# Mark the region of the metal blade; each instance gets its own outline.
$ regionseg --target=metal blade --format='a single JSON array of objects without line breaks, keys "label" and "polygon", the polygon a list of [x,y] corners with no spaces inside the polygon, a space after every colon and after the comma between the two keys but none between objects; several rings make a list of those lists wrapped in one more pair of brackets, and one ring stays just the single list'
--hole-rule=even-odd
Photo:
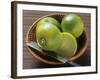
[{"label": "metal blade", "polygon": [[55,59],[59,61],[67,64],[68,63],[74,66],[80,66],[80,65],[73,62],[71,60],[71,63],[68,59],[58,55],[55,55],[51,52],[44,51],[39,47],[37,43],[32,41],[33,42],[27,43],[27,47],[28,46],[40,52],[44,55],[46,55]]}]

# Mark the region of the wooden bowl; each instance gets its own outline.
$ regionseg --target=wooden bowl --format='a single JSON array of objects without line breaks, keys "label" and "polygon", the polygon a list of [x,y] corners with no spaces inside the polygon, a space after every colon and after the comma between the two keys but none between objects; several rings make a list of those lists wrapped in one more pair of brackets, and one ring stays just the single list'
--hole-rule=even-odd
[{"label": "wooden bowl", "polygon": [[[40,18],[33,23],[30,27],[27,33],[26,39],[26,43],[29,43],[31,41],[36,41],[36,34],[35,36],[36,30],[36,26],[39,21],[45,17],[50,16],[48,17],[52,17],[56,19],[60,22],[61,22],[61,21],[64,16],[64,14],[49,14],[51,15],[47,15]],[[82,56],[82,53],[83,55],[87,47],[88,43],[88,39],[87,34],[85,29],[83,33],[77,40],[78,44],[78,48],[76,53],[73,57],[68,60],[73,61],[77,59],[81,56]],[[35,51],[34,52],[31,48],[27,47],[30,52],[32,55],[32,56],[41,61],[48,64],[56,65],[63,64],[63,63],[57,60],[50,57],[44,55],[39,52]]]}]

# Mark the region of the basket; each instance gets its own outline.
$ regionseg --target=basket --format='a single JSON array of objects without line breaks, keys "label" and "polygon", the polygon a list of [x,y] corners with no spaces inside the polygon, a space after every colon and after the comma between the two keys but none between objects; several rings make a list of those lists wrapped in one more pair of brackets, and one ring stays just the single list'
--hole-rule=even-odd
[{"label": "basket", "polygon": [[[64,14],[51,14],[44,16],[36,20],[30,27],[27,33],[26,40],[26,44],[32,41],[36,41],[36,37],[35,32],[36,34],[35,30],[36,32],[36,26],[39,21],[45,17],[52,17],[56,19],[60,22],[61,22],[61,21],[64,16]],[[74,56],[68,60],[73,61],[77,59],[81,56],[82,56],[82,53],[83,55],[86,50],[88,45],[88,39],[87,34],[85,29],[83,33],[77,40],[78,44],[78,49]],[[35,51],[34,51],[30,48],[27,46],[27,47],[29,51],[32,55],[34,57],[40,61],[45,62],[43,63],[55,65],[63,64],[63,63],[55,59],[44,55],[39,52]]]}]

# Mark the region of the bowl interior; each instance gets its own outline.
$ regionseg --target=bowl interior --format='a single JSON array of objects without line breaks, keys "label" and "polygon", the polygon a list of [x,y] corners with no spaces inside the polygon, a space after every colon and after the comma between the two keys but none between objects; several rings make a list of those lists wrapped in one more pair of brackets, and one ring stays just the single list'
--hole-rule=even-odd
[{"label": "bowl interior", "polygon": [[[64,15],[62,14],[58,15],[60,14],[52,14],[50,15],[44,16],[35,21],[29,29],[27,35],[26,39],[26,43],[31,41],[35,41],[36,43],[36,34],[35,36],[36,30],[36,26],[39,20],[40,20],[45,17],[49,16],[54,18],[58,20],[60,23]],[[73,57],[68,60],[71,60],[72,61],[77,59],[78,58],[83,54],[87,47],[88,41],[86,30],[85,29],[83,33],[78,39],[77,37],[78,48],[76,53]],[[33,49],[28,47],[28,49],[32,55],[33,56],[37,58],[35,59],[37,59],[48,64],[52,64],[56,65],[59,64],[63,64],[63,63],[55,59],[48,56],[44,55],[37,51],[33,50]]]}]

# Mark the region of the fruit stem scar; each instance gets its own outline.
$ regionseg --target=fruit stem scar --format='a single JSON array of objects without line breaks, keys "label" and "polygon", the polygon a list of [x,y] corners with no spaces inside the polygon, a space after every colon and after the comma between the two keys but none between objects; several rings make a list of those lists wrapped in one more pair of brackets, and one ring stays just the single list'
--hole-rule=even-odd
[{"label": "fruit stem scar", "polygon": [[41,37],[40,40],[41,45],[46,46],[46,39],[43,37]]}]

